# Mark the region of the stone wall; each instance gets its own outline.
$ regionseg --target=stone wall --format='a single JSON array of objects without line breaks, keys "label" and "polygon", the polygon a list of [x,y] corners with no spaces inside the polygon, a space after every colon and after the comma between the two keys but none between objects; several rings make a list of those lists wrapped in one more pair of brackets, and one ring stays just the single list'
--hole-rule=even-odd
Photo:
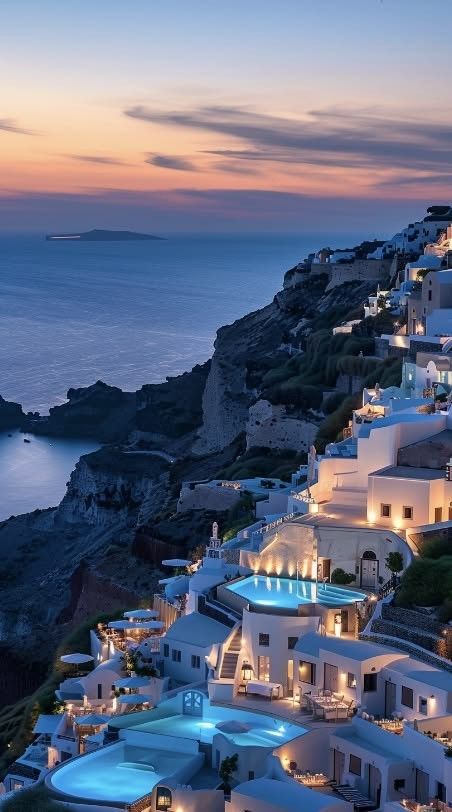
[{"label": "stone wall", "polygon": [[378,643],[385,646],[396,648],[415,657],[423,662],[438,668],[439,666],[444,670],[452,673],[452,661],[450,664],[446,662],[438,660],[433,653],[430,653],[426,650],[420,650],[413,644],[394,636],[392,636],[388,633],[361,634],[359,639]]},{"label": "stone wall", "polygon": [[427,632],[406,626],[402,626],[398,623],[382,619],[376,619],[372,624],[372,632],[393,637],[403,637],[404,640],[447,659],[449,659],[447,641],[438,637],[431,635]]}]

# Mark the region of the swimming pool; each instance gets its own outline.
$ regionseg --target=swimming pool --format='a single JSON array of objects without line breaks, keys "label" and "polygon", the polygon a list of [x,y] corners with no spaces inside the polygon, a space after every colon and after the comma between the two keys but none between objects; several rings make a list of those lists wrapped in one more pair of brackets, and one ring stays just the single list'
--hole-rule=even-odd
[{"label": "swimming pool", "polygon": [[345,606],[366,599],[366,594],[362,592],[327,583],[317,584],[313,581],[255,575],[225,586],[228,590],[242,597],[251,603],[262,606],[275,607],[297,610],[298,605],[303,604],[317,603],[328,608]]},{"label": "swimming pool", "polygon": [[193,761],[193,774],[199,767],[196,756],[191,753],[185,753],[139,747],[121,742],[88,754],[79,759],[69,761],[49,775],[51,786],[56,790],[74,798],[101,801],[132,802],[151,792],[153,788],[158,782],[186,771]]},{"label": "swimming pool", "polygon": [[[153,712],[149,712],[149,720],[128,728],[132,730],[146,733],[168,735],[198,740],[204,743],[211,743],[214,735],[221,733],[234,743],[240,746],[267,747],[275,748],[293,739],[306,733],[306,728],[296,724],[289,724],[286,720],[267,714],[256,713],[245,711],[239,708],[226,708],[218,706],[211,706],[207,698],[204,703],[202,716],[193,716],[182,714],[175,714],[153,719]],[[215,727],[218,723],[232,720],[242,723],[250,729],[245,732],[227,733]]]}]

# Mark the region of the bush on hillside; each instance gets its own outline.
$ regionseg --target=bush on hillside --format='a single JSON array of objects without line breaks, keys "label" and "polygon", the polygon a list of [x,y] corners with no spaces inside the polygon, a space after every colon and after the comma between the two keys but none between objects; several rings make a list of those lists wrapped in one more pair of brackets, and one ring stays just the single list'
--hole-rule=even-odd
[{"label": "bush on hillside", "polygon": [[446,556],[452,556],[452,539],[445,535],[432,535],[423,542],[420,553],[423,558],[436,559]]},{"label": "bush on hillside", "polygon": [[323,408],[325,415],[329,415],[336,411],[342,404],[346,397],[346,394],[342,392],[335,392],[327,397],[324,403]]},{"label": "bush on hillside", "polygon": [[440,606],[452,598],[452,556],[443,556],[437,559],[421,558],[414,560],[402,576],[400,589],[395,598],[396,605],[407,608],[415,606]]},{"label": "bush on hillside", "polygon": [[347,426],[348,420],[351,418],[353,410],[359,408],[361,401],[361,395],[357,394],[345,398],[339,408],[326,418],[321,424],[315,441],[315,445],[318,452],[323,453],[326,445],[342,438],[342,429]]}]

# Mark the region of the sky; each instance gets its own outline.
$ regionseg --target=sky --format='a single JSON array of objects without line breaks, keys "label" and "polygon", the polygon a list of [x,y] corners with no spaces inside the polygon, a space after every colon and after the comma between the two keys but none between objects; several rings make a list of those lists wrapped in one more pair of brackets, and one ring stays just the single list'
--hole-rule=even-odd
[{"label": "sky", "polygon": [[446,42],[451,0],[153,0],[78,0],[72,3],[55,0],[5,0],[0,5],[0,231],[27,231],[121,227],[160,233],[175,231],[243,231],[367,233],[380,236],[421,215],[428,204],[452,202],[452,59]]}]

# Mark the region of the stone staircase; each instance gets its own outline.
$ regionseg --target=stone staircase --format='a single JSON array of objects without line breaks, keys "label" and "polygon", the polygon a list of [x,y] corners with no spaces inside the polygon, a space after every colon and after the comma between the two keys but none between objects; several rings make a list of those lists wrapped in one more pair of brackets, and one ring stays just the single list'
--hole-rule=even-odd
[{"label": "stone staircase", "polygon": [[240,624],[236,629],[230,641],[227,649],[223,656],[223,659],[221,668],[220,677],[226,679],[234,679],[236,673],[237,663],[239,657],[242,637],[242,628]]}]

